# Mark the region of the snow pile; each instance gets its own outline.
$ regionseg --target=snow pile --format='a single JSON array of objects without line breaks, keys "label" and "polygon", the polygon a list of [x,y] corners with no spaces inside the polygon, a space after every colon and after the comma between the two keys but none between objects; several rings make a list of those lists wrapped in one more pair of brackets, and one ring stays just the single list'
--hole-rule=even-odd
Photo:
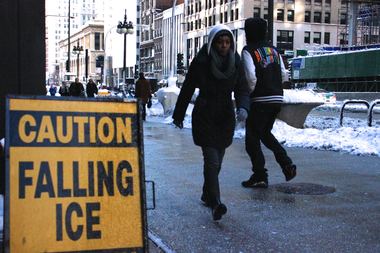
[{"label": "snow pile", "polygon": [[309,90],[284,89],[284,96],[283,94],[284,99],[284,103],[324,103],[323,99],[319,96],[314,93],[313,91]]},{"label": "snow pile", "polygon": [[[294,128],[279,120],[276,120],[272,132],[280,142],[289,147],[300,147],[324,150],[338,151],[355,155],[369,155],[380,156],[380,124],[375,122],[373,127],[368,127],[365,118],[361,119],[345,117],[343,127],[339,126],[339,117],[308,117],[304,125],[308,128],[302,129]],[[147,112],[148,120],[167,124],[171,124],[172,120],[171,115],[163,117],[163,108],[156,102]],[[234,138],[245,138],[245,127],[244,123],[237,123]],[[191,103],[186,112],[186,116],[184,122],[184,128],[191,128],[191,114],[193,107]],[[317,108],[318,110],[325,111],[339,111],[339,105],[326,104]],[[356,105],[357,109],[361,105]]]}]

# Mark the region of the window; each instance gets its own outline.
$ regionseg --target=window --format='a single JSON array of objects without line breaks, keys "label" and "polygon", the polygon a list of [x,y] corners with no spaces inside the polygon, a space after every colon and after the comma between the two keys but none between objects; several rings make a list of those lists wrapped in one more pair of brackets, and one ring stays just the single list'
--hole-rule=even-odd
[{"label": "window", "polygon": [[325,4],[327,5],[331,5],[331,0],[325,0]]},{"label": "window", "polygon": [[345,13],[341,13],[340,18],[340,24],[346,24],[347,22],[347,14]]},{"label": "window", "polygon": [[319,5],[321,5],[322,1],[323,0],[314,0],[314,4]]},{"label": "window", "polygon": [[235,11],[235,20],[238,20],[239,18],[239,11],[238,7]]},{"label": "window", "polygon": [[208,19],[208,25],[211,26],[212,26],[212,16],[209,16]]},{"label": "window", "polygon": [[330,23],[331,14],[329,12],[325,12],[325,16],[324,21],[326,23]]},{"label": "window", "polygon": [[305,0],[305,4],[310,5],[311,4],[311,0]]},{"label": "window", "polygon": [[263,16],[263,20],[264,19],[268,20],[268,8],[264,8]]},{"label": "window", "polygon": [[305,16],[304,21],[306,22],[310,22],[311,20],[311,12],[309,11],[305,11]]},{"label": "window", "polygon": [[224,22],[227,22],[228,20],[228,13],[229,12],[225,11],[224,16]]},{"label": "window", "polygon": [[288,10],[287,15],[287,20],[290,21],[294,21],[294,10]]},{"label": "window", "polygon": [[234,10],[231,10],[230,13],[230,21],[233,21],[234,19]]},{"label": "window", "polygon": [[317,23],[321,23],[321,12],[314,12],[314,22]]},{"label": "window", "polygon": [[255,18],[259,18],[260,16],[261,9],[259,7],[255,7],[253,11],[253,17]]},{"label": "window", "polygon": [[95,33],[95,42],[94,40],[95,44],[94,46],[96,47],[93,49],[98,50],[100,50],[100,33]]},{"label": "window", "polygon": [[220,13],[220,23],[223,23],[223,13]]},{"label": "window", "polygon": [[304,37],[304,43],[305,43],[309,44],[310,42],[310,32],[306,31],[305,30]]},{"label": "window", "polygon": [[295,31],[285,30],[277,30],[277,48],[283,50],[293,50],[294,32]]},{"label": "window", "polygon": [[277,9],[277,20],[284,21],[284,10],[282,9]]},{"label": "window", "polygon": [[342,33],[340,33],[339,36],[339,41],[340,45],[346,45],[348,44],[347,35]]},{"label": "window", "polygon": [[313,43],[317,44],[321,44],[321,32],[314,32],[313,35]]},{"label": "window", "polygon": [[324,35],[324,44],[330,44],[330,33],[329,32],[325,32]]}]

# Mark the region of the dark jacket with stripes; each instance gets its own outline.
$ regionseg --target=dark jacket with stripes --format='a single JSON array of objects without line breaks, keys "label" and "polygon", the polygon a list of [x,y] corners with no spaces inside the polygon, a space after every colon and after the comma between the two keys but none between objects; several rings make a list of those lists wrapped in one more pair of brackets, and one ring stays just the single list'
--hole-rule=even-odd
[{"label": "dark jacket with stripes", "polygon": [[281,62],[282,60],[280,55],[275,48],[263,42],[264,43],[258,43],[245,46],[243,50],[247,50],[252,58],[254,63],[255,68],[250,71],[255,71],[256,76],[257,80],[256,85],[253,91],[250,95],[251,99],[251,102],[270,103],[282,103],[283,97],[282,79],[281,68]]}]

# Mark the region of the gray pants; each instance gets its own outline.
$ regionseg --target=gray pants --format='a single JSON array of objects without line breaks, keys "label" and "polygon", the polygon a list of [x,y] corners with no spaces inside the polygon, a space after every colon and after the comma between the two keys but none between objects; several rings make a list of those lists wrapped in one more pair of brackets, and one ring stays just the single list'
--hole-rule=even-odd
[{"label": "gray pants", "polygon": [[220,196],[219,181],[218,176],[221,169],[223,158],[225,153],[225,149],[220,149],[209,147],[202,147],[202,149],[204,160],[204,172],[203,170],[204,177],[203,194],[211,206],[215,206],[215,205],[220,203]]}]

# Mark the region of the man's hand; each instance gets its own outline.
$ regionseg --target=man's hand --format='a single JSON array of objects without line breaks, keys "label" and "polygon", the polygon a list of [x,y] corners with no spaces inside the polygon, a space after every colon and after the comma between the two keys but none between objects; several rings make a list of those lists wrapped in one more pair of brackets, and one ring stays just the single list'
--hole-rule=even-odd
[{"label": "man's hand", "polygon": [[241,122],[245,122],[248,116],[248,113],[246,109],[242,108],[238,108],[236,113],[236,117],[237,121]]},{"label": "man's hand", "polygon": [[178,120],[173,120],[173,124],[177,127],[181,129],[183,128],[183,122]]}]

